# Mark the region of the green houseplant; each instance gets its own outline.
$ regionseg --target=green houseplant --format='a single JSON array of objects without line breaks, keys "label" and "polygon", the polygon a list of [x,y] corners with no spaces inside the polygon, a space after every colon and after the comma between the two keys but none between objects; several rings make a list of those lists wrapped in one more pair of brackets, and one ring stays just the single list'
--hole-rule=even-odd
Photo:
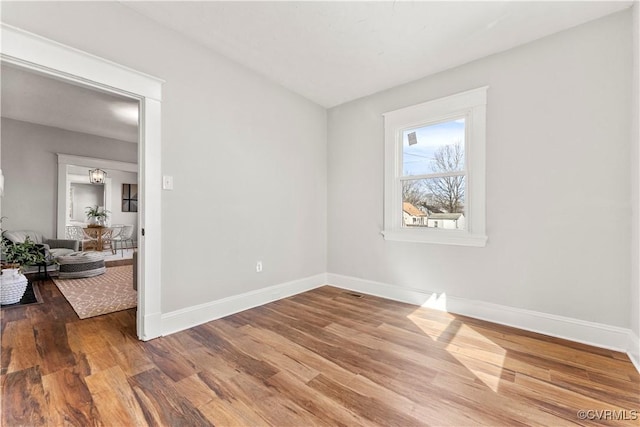
[{"label": "green houseplant", "polygon": [[45,252],[41,248],[27,237],[24,242],[18,243],[4,242],[4,255],[5,261],[9,266],[13,266],[14,268],[32,266],[44,263],[46,260]]},{"label": "green houseplant", "polygon": [[110,211],[101,208],[97,205],[93,206],[88,206],[85,211],[90,227],[92,226],[95,227],[104,226],[110,212]]}]

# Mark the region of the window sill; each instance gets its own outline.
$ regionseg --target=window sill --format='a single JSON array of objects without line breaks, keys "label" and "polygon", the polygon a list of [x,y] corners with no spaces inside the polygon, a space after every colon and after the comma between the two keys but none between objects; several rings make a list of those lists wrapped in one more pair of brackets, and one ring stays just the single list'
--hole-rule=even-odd
[{"label": "window sill", "polygon": [[488,237],[484,235],[477,235],[466,233],[462,231],[421,230],[393,230],[381,232],[386,240],[393,241],[412,242],[434,244],[439,244],[478,247],[485,247]]}]

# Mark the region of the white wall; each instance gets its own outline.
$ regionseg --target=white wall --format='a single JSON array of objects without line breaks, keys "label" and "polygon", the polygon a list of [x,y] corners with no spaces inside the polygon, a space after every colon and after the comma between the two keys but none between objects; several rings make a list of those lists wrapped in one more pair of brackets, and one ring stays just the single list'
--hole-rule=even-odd
[{"label": "white wall", "polygon": [[136,163],[137,159],[137,145],[121,141],[3,118],[0,134],[2,145],[1,167],[5,178],[5,192],[2,202],[2,215],[8,217],[3,222],[3,228],[9,230],[30,229],[40,231],[50,237],[56,237],[57,197],[57,153],[70,154]]},{"label": "white wall", "polygon": [[107,209],[110,210],[109,218],[110,224],[125,224],[134,225],[134,231],[133,238],[136,239],[137,231],[137,212],[122,212],[122,184],[137,184],[138,180],[137,173],[114,170],[108,170],[108,176],[111,180],[112,192],[112,200],[111,207]]},{"label": "white wall", "polygon": [[[631,14],[626,11],[460,67],[333,108],[328,115],[328,272],[405,287],[580,319],[629,328],[630,262],[629,242],[630,228],[630,150]],[[383,113],[489,84],[487,119],[487,231],[489,239],[486,249],[385,241],[380,234],[383,223]]]},{"label": "white wall", "polygon": [[[36,3],[2,2],[2,20],[7,23],[164,79],[162,110],[162,173],[174,176],[175,190],[162,193],[162,312],[166,313],[319,273],[326,272],[326,110],[246,69],[193,43],[145,18],[116,2],[46,2]],[[254,270],[259,258],[265,268],[259,275]]]}]

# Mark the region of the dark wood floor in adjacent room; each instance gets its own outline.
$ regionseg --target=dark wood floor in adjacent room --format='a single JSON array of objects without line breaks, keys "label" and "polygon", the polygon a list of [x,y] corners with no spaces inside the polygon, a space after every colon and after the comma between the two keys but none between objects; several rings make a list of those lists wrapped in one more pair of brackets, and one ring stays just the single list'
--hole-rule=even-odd
[{"label": "dark wood floor in adjacent room", "polygon": [[[198,426],[203,425],[256,426],[405,426],[424,425],[458,426],[467,425],[639,425],[630,419],[640,412],[640,378],[626,355],[471,319],[368,296],[361,297],[327,286],[146,343],[136,340],[134,309],[80,321],[52,282],[40,286],[45,303],[2,311],[2,425]],[[607,420],[580,420],[577,411],[599,411]],[[598,417],[598,412],[587,412],[588,417]]]}]

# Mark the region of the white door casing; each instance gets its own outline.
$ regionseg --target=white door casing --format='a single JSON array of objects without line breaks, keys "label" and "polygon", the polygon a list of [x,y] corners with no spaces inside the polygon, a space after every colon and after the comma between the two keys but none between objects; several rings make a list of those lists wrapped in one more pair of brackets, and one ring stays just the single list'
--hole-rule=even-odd
[{"label": "white door casing", "polygon": [[0,59],[4,62],[78,84],[138,100],[140,105],[138,163],[140,192],[139,207],[138,250],[138,290],[137,333],[140,340],[148,340],[161,335],[161,180],[161,120],[162,80],[79,50],[5,24],[0,23],[1,38]]}]

